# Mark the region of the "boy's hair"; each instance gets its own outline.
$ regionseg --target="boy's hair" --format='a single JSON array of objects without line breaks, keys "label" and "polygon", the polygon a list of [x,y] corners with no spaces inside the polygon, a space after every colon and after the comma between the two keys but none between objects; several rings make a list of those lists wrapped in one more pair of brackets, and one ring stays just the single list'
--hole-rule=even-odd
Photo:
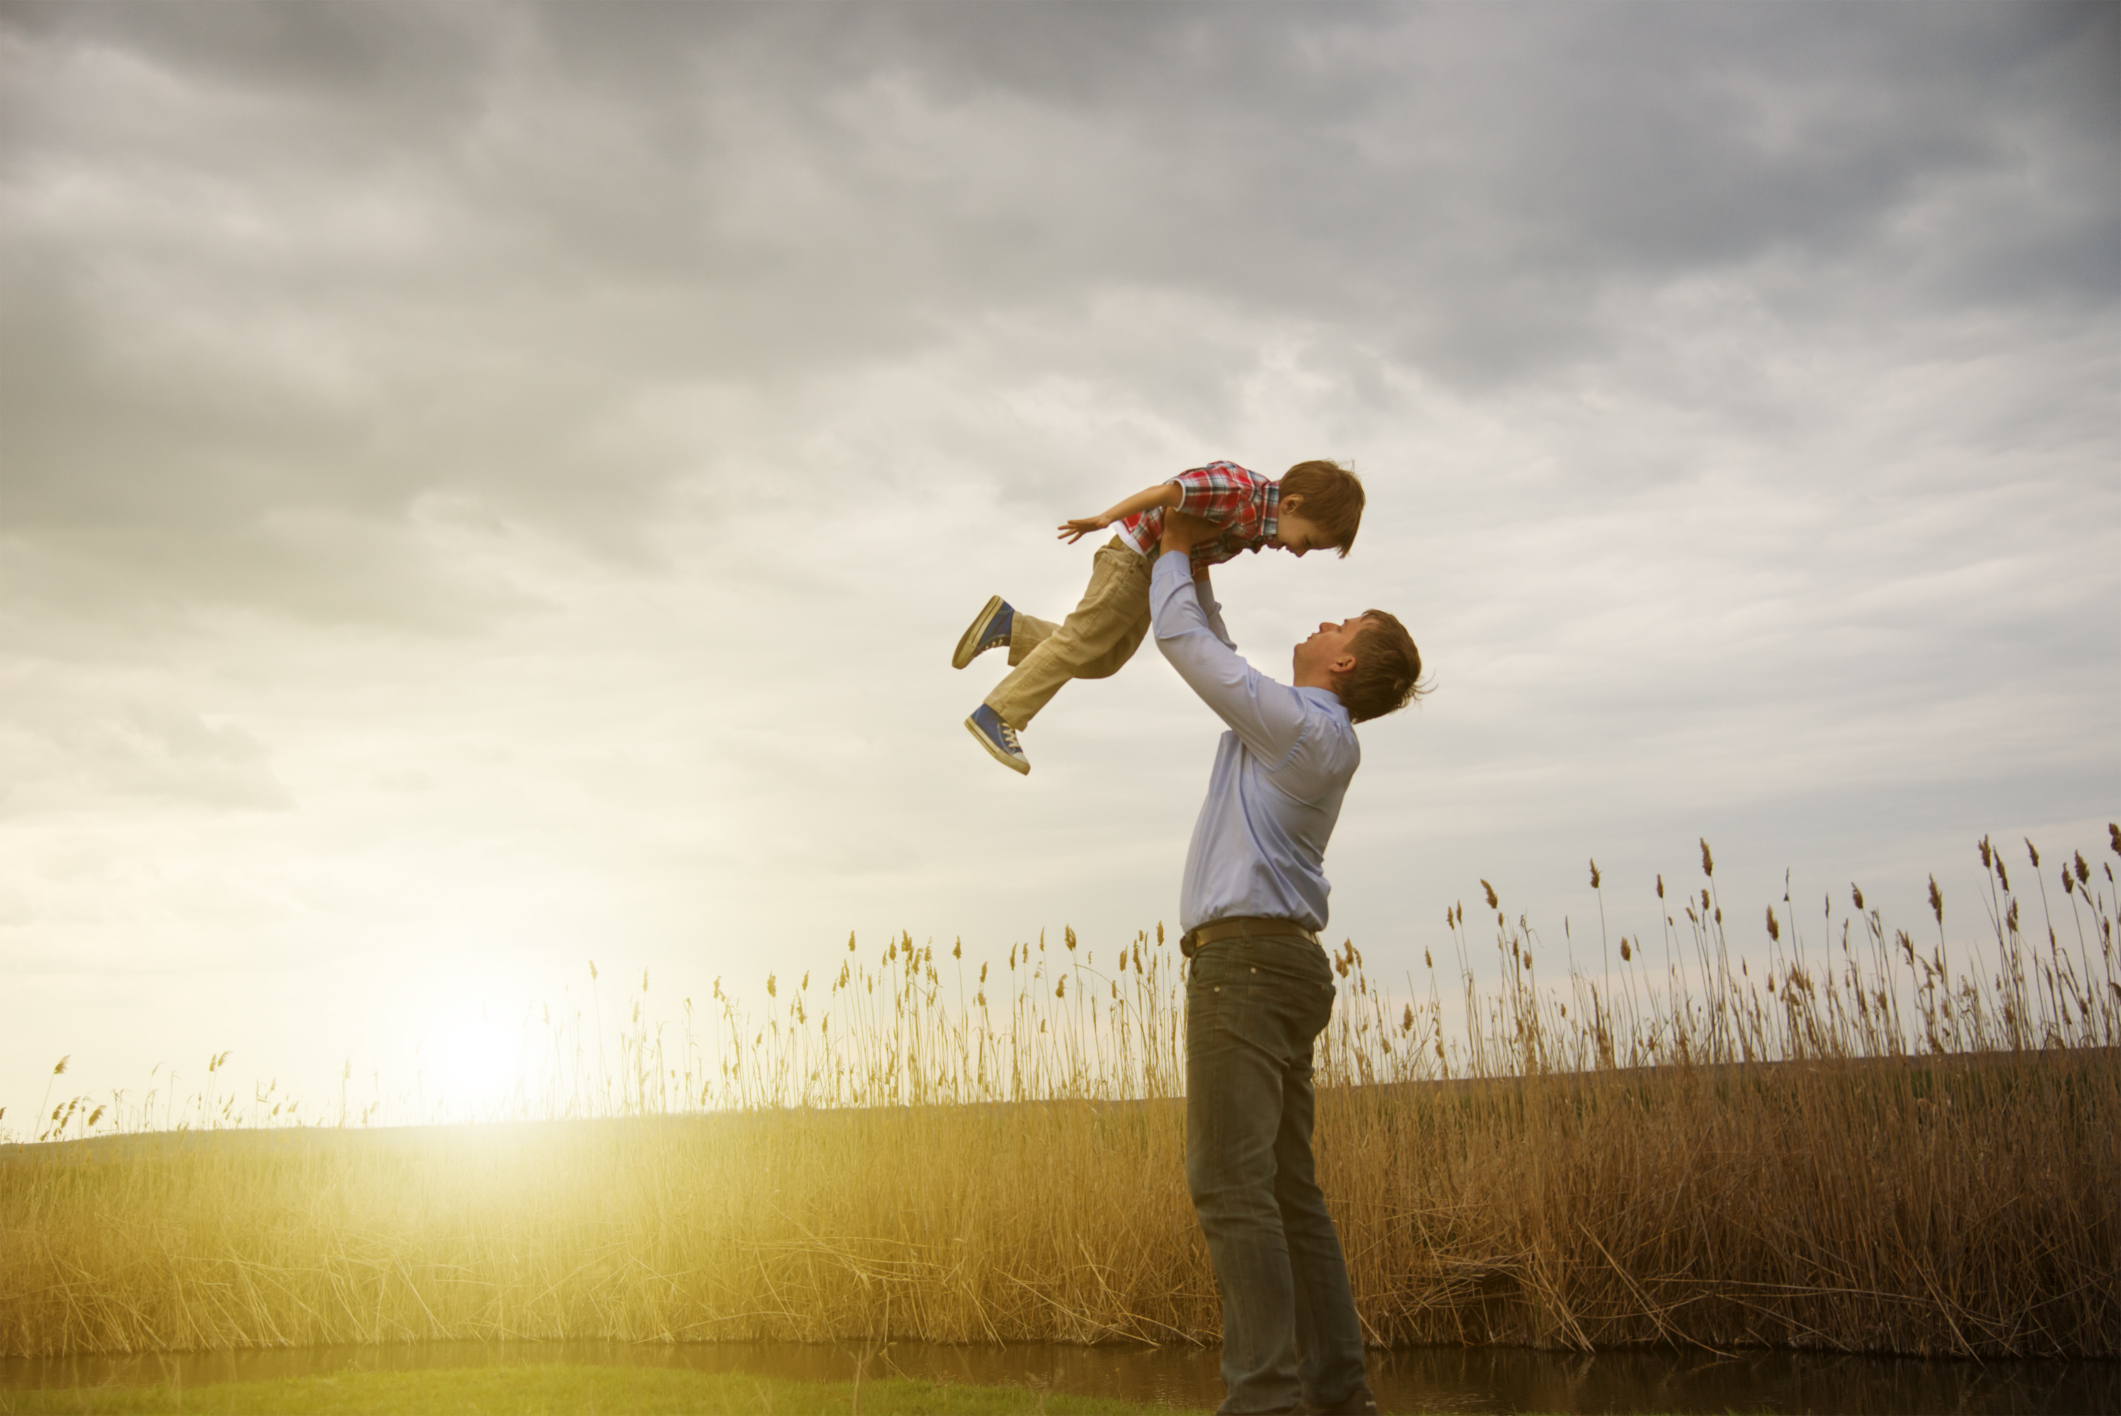
[{"label": "boy's hair", "polygon": [[1335,679],[1334,690],[1357,724],[1397,711],[1428,691],[1420,682],[1422,667],[1419,649],[1401,622],[1389,613],[1374,609],[1364,612],[1367,623],[1348,646],[1356,661],[1355,667]]},{"label": "boy's hair", "polygon": [[1282,498],[1300,496],[1304,503],[1299,514],[1317,526],[1331,538],[1341,557],[1348,555],[1360,524],[1366,497],[1361,483],[1352,471],[1331,460],[1310,460],[1293,465],[1278,481]]}]

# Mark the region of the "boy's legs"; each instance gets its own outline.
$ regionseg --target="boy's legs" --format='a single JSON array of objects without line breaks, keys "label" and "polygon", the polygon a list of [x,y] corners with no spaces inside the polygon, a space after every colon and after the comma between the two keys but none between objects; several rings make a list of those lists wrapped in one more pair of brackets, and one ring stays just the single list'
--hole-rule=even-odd
[{"label": "boy's legs", "polygon": [[1064,683],[1073,678],[1100,678],[1116,672],[1137,650],[1150,624],[1148,590],[1152,567],[1147,559],[1115,538],[1095,553],[1090,583],[1078,607],[1058,626],[1017,611],[1011,633],[1009,656],[1011,671],[984,700],[1010,726],[1021,731]]}]

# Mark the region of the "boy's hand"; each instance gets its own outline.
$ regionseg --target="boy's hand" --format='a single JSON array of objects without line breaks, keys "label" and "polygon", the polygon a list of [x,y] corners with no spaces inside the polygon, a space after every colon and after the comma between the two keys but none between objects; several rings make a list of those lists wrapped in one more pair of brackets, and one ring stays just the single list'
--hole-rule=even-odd
[{"label": "boy's hand", "polygon": [[1111,524],[1111,517],[1101,516],[1070,519],[1059,526],[1059,538],[1072,544],[1083,536],[1103,529]]},{"label": "boy's hand", "polygon": [[1174,483],[1162,483],[1125,499],[1097,516],[1072,519],[1060,525],[1059,538],[1072,544],[1083,536],[1102,529],[1138,513],[1157,507],[1175,507],[1181,503],[1181,491]]}]

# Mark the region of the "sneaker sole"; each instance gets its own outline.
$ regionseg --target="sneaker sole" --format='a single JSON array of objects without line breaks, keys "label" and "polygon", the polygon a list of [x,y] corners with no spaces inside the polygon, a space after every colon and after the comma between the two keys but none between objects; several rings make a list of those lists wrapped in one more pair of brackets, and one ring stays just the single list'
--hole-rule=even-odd
[{"label": "sneaker sole", "polygon": [[962,670],[977,656],[984,628],[990,622],[1002,603],[1002,598],[995,594],[986,604],[963,635],[954,650],[951,662],[953,668]]},{"label": "sneaker sole", "polygon": [[969,716],[965,723],[965,727],[988,753],[1003,765],[1018,773],[1027,775],[1030,769],[1028,762],[1009,755],[996,747]]}]

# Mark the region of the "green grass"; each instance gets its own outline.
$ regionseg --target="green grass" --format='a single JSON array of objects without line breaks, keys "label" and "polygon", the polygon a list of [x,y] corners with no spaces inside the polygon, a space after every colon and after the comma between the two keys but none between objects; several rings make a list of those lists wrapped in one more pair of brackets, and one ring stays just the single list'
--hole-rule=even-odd
[{"label": "green grass", "polygon": [[169,1385],[0,1391],[0,1413],[227,1413],[231,1416],[509,1416],[585,1416],[589,1413],[727,1413],[744,1416],[983,1416],[987,1413],[1045,1413],[1049,1416],[1169,1416],[1173,1408],[1003,1386],[982,1386],[890,1378],[854,1383],[811,1383],[674,1369],[563,1364],[559,1365],[358,1373],[174,1388]]}]

